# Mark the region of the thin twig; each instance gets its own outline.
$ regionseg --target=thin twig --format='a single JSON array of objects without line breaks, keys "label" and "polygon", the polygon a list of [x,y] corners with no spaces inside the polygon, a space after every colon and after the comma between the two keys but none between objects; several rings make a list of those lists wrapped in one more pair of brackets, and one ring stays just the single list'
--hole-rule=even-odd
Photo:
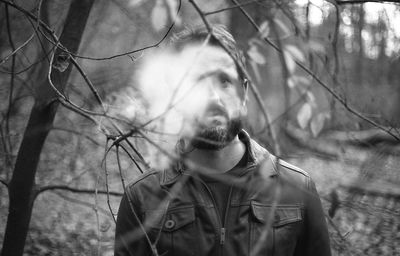
[{"label": "thin twig", "polygon": [[146,241],[151,249],[153,256],[157,256],[159,255],[157,249],[155,245],[153,245],[142,223],[135,210],[131,199],[129,195],[127,194],[126,193],[127,197],[131,211],[133,214],[135,218],[135,220],[139,225],[141,232],[144,234]]},{"label": "thin twig", "polygon": [[196,53],[194,57],[194,59],[191,63],[185,70],[185,71],[178,82],[176,87],[173,92],[167,106],[163,112],[147,121],[143,124],[142,124],[140,128],[142,128],[159,119],[163,117],[170,111],[181,101],[185,99],[185,96],[190,93],[190,91],[197,84],[195,84],[190,88],[187,91],[187,92],[178,99],[176,99],[178,93],[183,84],[186,77],[194,66],[196,62],[196,60],[201,54],[205,47],[208,43],[211,37],[211,34],[209,34],[204,41],[200,47],[200,48]]},{"label": "thin twig", "polygon": [[245,6],[259,2],[261,0],[252,0],[242,3],[238,4],[240,5],[235,5],[224,8],[219,9],[217,10],[206,12],[204,12],[205,17],[206,16],[216,14],[230,10],[238,8],[240,6]]},{"label": "thin twig", "polygon": [[[47,185],[39,188],[36,193],[37,194],[43,193],[43,192],[51,190],[61,190],[68,191],[73,193],[86,194],[94,194],[96,193],[96,189],[88,189],[71,187],[66,185]],[[115,191],[111,191],[97,190],[97,193],[100,194],[107,195],[107,193],[112,196],[116,196],[119,197],[123,195],[123,193]],[[1,179],[0,181],[1,183]]]},{"label": "thin twig", "polygon": [[1,179],[0,178],[0,183],[7,187],[8,189],[8,184],[5,180]]},{"label": "thin twig", "polygon": [[[168,28],[166,32],[162,38],[157,42],[154,44],[138,49],[132,51],[124,52],[126,53],[117,54],[112,56],[99,58],[87,56],[82,56],[75,54],[70,54],[73,56],[77,58],[93,60],[109,60],[120,57],[124,56],[128,56],[135,53],[144,51],[145,50],[158,47],[167,37],[175,25],[176,21],[176,19],[174,19],[170,26]],[[181,0],[179,0],[179,4],[177,10],[176,15],[177,17],[179,13],[181,8]]]},{"label": "thin twig", "polygon": [[73,57],[70,58],[70,59],[72,63],[76,68],[83,78],[90,89],[91,91],[94,95],[97,101],[102,108],[105,113],[106,111],[103,102],[97,90],[94,86],[90,79],[89,79],[87,75],[81,67]]},{"label": "thin twig", "polygon": [[133,158],[133,157],[127,150],[123,145],[119,144],[119,145],[125,152],[128,156],[133,162],[137,168],[138,168],[139,172],[143,174],[144,172],[140,166],[137,162],[137,160]]},{"label": "thin twig", "polygon": [[[279,54],[280,62],[281,62],[283,83],[284,97],[284,105],[285,109],[288,109],[289,107],[290,92],[290,88],[288,84],[288,81],[290,74],[287,63],[287,60],[284,54]],[[277,46],[281,49],[283,49],[283,45],[281,39],[279,38],[279,34],[275,24],[272,19],[267,20],[271,23],[271,29],[276,38]],[[287,115],[285,115],[283,121],[283,126],[285,126],[288,119]]]},{"label": "thin twig", "polygon": [[105,181],[107,200],[107,204],[109,208],[109,209],[114,221],[115,224],[116,222],[115,216],[114,214],[110,203],[109,192],[108,176],[107,163],[107,155],[111,147],[107,149],[107,147],[109,139],[106,140],[106,141],[104,157],[102,163],[103,161],[104,167],[105,177]]},{"label": "thin twig", "polygon": [[8,59],[14,55],[23,48],[33,39],[35,34],[33,33],[27,40],[15,49],[9,54],[4,58],[1,60],[0,61],[0,65],[1,65],[7,61]]},{"label": "thin twig", "polygon": [[124,177],[122,173],[122,169],[120,161],[119,152],[119,146],[116,146],[116,153],[118,168],[121,180],[122,186],[125,192],[125,186],[126,188],[125,184]]},{"label": "thin twig", "polygon": [[94,144],[98,146],[103,146],[100,143],[91,137],[76,130],[71,129],[62,127],[54,126],[50,129],[61,131],[67,132],[78,135],[78,136],[82,136],[93,143]]},{"label": "thin twig", "polygon": [[[78,55],[78,54],[70,52],[66,49],[60,44],[52,41],[53,40],[48,41],[54,44],[59,48],[63,50],[63,51],[76,58],[84,59],[101,61],[102,60],[109,60],[120,57],[126,56],[149,49],[158,47],[167,37],[171,31],[174,26],[175,26],[176,20],[174,20],[168,28],[166,32],[162,38],[157,42],[154,44],[138,49],[131,51],[126,52],[119,54],[114,55],[107,57],[100,57],[102,58],[95,57]],[[6,3],[5,4],[13,7],[22,12],[31,18],[37,20],[38,18],[33,14],[26,10],[20,6],[11,2],[4,0],[0,0],[0,2]],[[40,21],[40,26],[45,29],[48,33],[54,36],[54,31],[47,26],[44,22]],[[180,11],[181,7],[181,0],[179,0],[179,5],[177,9],[177,15]]]},{"label": "thin twig", "polygon": [[[98,212],[98,207],[99,209],[98,202],[98,187],[100,179],[100,175],[98,175],[95,190],[95,203],[93,209],[95,213],[96,218],[97,230],[96,237],[97,235],[97,244],[99,245],[100,243],[100,220]],[[109,196],[109,191],[107,191],[106,196],[107,194],[107,199]],[[97,255],[99,255],[99,246],[98,247]],[[114,218],[114,217],[111,210],[112,217]],[[110,208],[110,205],[109,206]]]},{"label": "thin twig", "polygon": [[[53,192],[52,190],[53,193],[67,201],[87,207],[91,209],[92,210],[94,210],[95,206],[95,205],[81,200],[75,199],[77,198],[72,198],[68,197],[63,194],[59,192]],[[109,215],[109,212],[107,210],[100,207],[97,207],[98,211],[107,216]]]},{"label": "thin twig", "polygon": [[331,2],[334,1],[336,5],[353,4],[361,4],[370,2],[377,3],[383,3],[381,4],[388,3],[399,4],[399,1],[397,0],[351,0],[343,1],[335,0],[331,0],[327,2]]},{"label": "thin twig", "polygon": [[23,73],[29,70],[46,59],[48,59],[48,57],[53,50],[55,48],[53,47],[43,56],[41,58],[22,69],[18,71],[10,71],[2,69],[0,71],[2,73],[9,74],[13,74],[18,75]]},{"label": "thin twig", "polygon": [[[273,145],[274,149],[273,151],[276,152],[277,143],[276,141],[276,137],[274,132],[270,126],[270,118],[268,113],[267,113],[265,105],[260,93],[258,89],[255,85],[251,80],[251,77],[241,63],[240,63],[233,57],[231,52],[226,48],[222,42],[220,42],[221,47],[229,54],[237,66],[238,66],[245,76],[249,81],[249,85],[252,92],[255,97],[257,103],[260,107],[260,109],[264,117],[265,121],[267,124],[269,136],[271,140],[271,144]],[[212,29],[210,24],[207,20],[202,11],[199,7],[194,1],[195,0],[189,0],[189,1],[194,7],[201,18],[205,26],[211,35],[213,34]],[[241,10],[242,8],[236,1],[235,3]],[[214,37],[217,41],[218,39]]]},{"label": "thin twig", "polygon": [[62,99],[58,99],[59,102],[65,107],[82,116],[91,121],[96,125],[100,126],[100,123],[90,115],[86,113],[79,108],[77,108],[71,105],[67,102]]},{"label": "thin twig", "polygon": [[[396,140],[400,141],[400,137],[393,133],[390,129],[383,126],[370,119],[348,105],[347,101],[338,94],[331,88],[326,84],[316,75],[312,71],[299,61],[294,60],[297,66],[298,66],[309,75],[320,85],[349,111],[349,112],[373,125],[373,126],[378,128],[386,132],[396,139]],[[242,12],[257,31],[261,34],[261,30],[252,17],[241,7],[239,7]],[[283,54],[283,51],[274,43],[266,37],[261,38],[280,54]],[[237,4],[237,0],[232,0],[233,2]],[[188,0],[192,2],[194,1]]]},{"label": "thin twig", "polygon": [[[10,118],[11,110],[13,99],[14,84],[15,80],[15,75],[12,73],[10,79],[10,90],[8,100],[8,106],[6,114],[5,125],[5,131],[7,139],[6,140],[8,143],[8,147],[7,149],[11,154],[13,150],[12,147],[11,138],[8,136],[10,132]],[[8,7],[7,5],[5,6],[6,24],[9,43],[13,51],[15,51],[15,45],[12,38],[10,24],[10,19],[9,14]],[[12,59],[11,70],[13,72],[15,69],[15,55],[12,55]]]},{"label": "thin twig", "polygon": [[120,144],[120,142],[124,140],[135,153],[139,158],[139,159],[147,168],[149,167],[144,158],[131,142],[130,142],[128,138],[134,134],[137,130],[136,128],[130,130],[129,132],[125,133],[118,127],[118,125],[113,122],[112,123],[113,127],[115,128],[120,135],[120,136],[112,138],[111,139],[115,140],[115,139],[119,140],[116,144],[114,141],[113,145]]},{"label": "thin twig", "polygon": [[349,241],[346,240],[346,239],[341,233],[339,229],[333,221],[331,217],[329,215],[325,214],[326,219],[328,219],[328,221],[331,226],[335,231],[336,233],[343,243],[341,245],[343,244],[344,246],[341,248],[347,251],[350,251]]}]

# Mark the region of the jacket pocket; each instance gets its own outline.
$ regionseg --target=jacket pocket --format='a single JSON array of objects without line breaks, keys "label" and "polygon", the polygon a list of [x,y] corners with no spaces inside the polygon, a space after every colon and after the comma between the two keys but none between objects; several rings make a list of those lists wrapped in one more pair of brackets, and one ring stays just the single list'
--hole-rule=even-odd
[{"label": "jacket pocket", "polygon": [[196,250],[194,240],[195,234],[194,230],[195,214],[194,206],[186,206],[177,208],[169,209],[164,215],[158,217],[156,221],[153,222],[154,225],[151,231],[153,241],[157,241],[157,247],[159,254],[170,255],[195,255]]},{"label": "jacket pocket", "polygon": [[276,205],[274,208],[272,205],[262,204],[253,201],[251,202],[250,235],[250,243],[249,241],[250,249],[250,255],[265,255],[265,254],[278,256],[283,255],[292,255],[296,245],[302,222],[301,207],[298,205]]},{"label": "jacket pocket", "polygon": [[179,208],[169,210],[166,215],[165,221],[164,221],[162,230],[166,232],[174,232],[194,222],[195,220],[195,213],[194,208],[192,205],[191,207]]}]

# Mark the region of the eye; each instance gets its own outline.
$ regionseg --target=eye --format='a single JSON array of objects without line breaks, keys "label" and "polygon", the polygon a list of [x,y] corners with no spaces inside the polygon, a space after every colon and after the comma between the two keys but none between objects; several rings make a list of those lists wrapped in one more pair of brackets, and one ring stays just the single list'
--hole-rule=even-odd
[{"label": "eye", "polygon": [[227,74],[221,73],[218,78],[222,88],[226,88],[230,86],[232,84],[232,80]]}]

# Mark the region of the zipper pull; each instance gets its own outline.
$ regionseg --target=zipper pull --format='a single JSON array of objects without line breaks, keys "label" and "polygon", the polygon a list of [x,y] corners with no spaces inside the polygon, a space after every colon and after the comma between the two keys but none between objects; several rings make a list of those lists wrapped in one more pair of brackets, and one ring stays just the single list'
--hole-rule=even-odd
[{"label": "zipper pull", "polygon": [[220,239],[220,244],[223,245],[224,245],[225,241],[225,235],[226,231],[225,228],[221,228]]}]

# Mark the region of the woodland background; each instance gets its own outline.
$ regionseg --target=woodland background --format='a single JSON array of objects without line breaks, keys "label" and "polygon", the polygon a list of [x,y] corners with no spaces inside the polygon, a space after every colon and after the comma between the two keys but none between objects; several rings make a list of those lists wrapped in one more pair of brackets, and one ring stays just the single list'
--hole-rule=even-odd
[{"label": "woodland background", "polygon": [[400,129],[400,28],[400,6],[397,1],[331,0],[212,1],[208,0],[118,0],[22,1],[0,0],[0,138],[0,239],[3,255],[112,255],[115,225],[114,220],[124,186],[146,167],[152,141],[148,134],[152,132],[141,125],[147,121],[135,113],[132,103],[141,100],[134,82],[135,71],[142,57],[168,40],[170,35],[186,26],[217,23],[226,25],[238,41],[248,58],[248,70],[252,78],[252,85],[247,130],[274,153],[309,172],[316,182],[326,212],[334,255],[400,255],[400,188]]}]

